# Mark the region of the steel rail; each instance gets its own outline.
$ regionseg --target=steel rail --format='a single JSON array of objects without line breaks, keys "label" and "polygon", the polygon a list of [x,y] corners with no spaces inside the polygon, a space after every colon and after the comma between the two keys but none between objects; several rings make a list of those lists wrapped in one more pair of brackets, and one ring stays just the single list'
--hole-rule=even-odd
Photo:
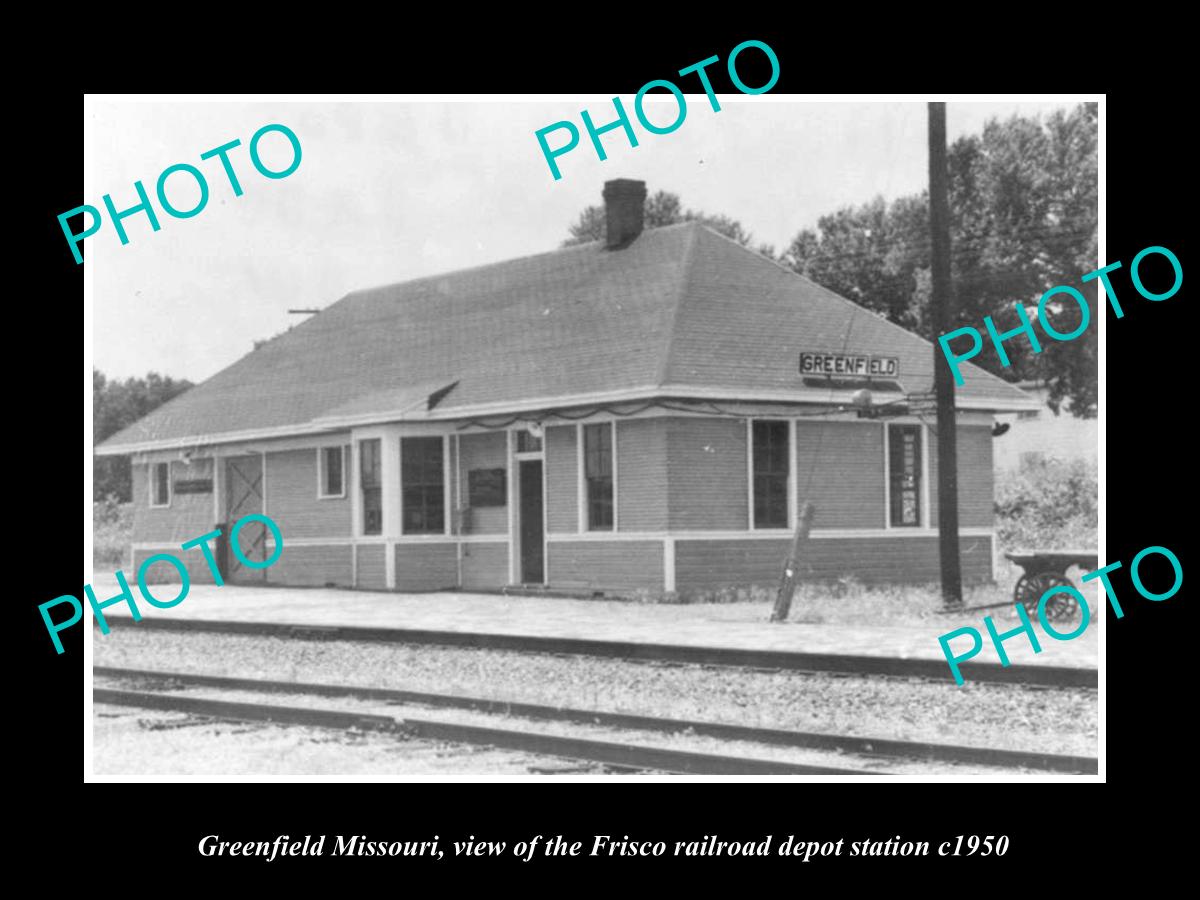
[{"label": "steel rail", "polygon": [[[336,626],[193,619],[174,617],[147,617],[136,623],[128,616],[108,616],[108,624],[155,630],[222,633],[299,639],[397,643],[564,655],[580,655],[648,662],[661,662],[758,669],[924,679],[952,683],[952,675],[944,660],[766,650],[491,633],[351,626]],[[1059,688],[1097,688],[1099,670],[1091,668],[1043,665],[1001,665],[997,663],[967,661],[959,665],[966,679],[978,683],[997,683]]]},{"label": "steel rail", "polygon": [[729,740],[851,753],[859,755],[1070,773],[1097,774],[1098,760],[1092,757],[809,732],[602,711],[574,709],[519,702],[397,689],[256,679],[151,670],[97,666],[92,669],[96,676],[116,679],[141,680],[269,693],[300,693],[328,697],[345,697],[446,708],[462,709],[548,721],[564,721],[608,727],[676,734],[686,733]]},{"label": "steel rail", "polygon": [[227,701],[167,694],[93,688],[94,703],[177,712],[218,719],[340,729],[359,729],[454,743],[466,743],[629,768],[685,774],[729,775],[793,775],[808,774],[875,775],[869,771],[802,764],[772,760],[741,758],[556,735],[429,720],[365,714],[343,711]]}]

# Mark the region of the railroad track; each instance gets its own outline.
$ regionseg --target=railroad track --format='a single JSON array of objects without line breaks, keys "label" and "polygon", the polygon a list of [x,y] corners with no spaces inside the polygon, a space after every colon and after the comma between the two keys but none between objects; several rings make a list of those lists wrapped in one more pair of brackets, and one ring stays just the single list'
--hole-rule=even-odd
[{"label": "railroad track", "polygon": [[[130,681],[150,681],[165,685],[208,687],[229,690],[351,698],[515,716],[538,721],[554,721],[667,734],[683,733],[726,740],[853,754],[861,757],[899,761],[905,760],[1024,769],[1093,775],[1099,771],[1097,758],[1088,757],[795,731],[567,708],[408,690],[239,678],[187,673],[97,666],[92,669],[95,676]],[[805,773],[868,774],[865,770],[802,767]],[[632,765],[628,762],[617,762],[611,757],[577,756],[572,753],[554,753],[596,762]],[[764,774],[731,768],[704,774]],[[507,743],[496,746],[544,753],[525,745]],[[504,731],[505,739],[511,741],[514,732]]]},{"label": "railroad track", "polygon": [[[779,651],[472,632],[248,622],[160,617],[142,619],[136,626],[141,629],[265,636],[307,640],[336,640],[429,645],[561,655],[580,655],[648,662],[660,662],[742,668],[925,679],[949,683],[953,679],[944,660]],[[1011,665],[970,661],[960,664],[964,675],[969,681],[1057,688],[1098,688],[1097,669],[1043,665]],[[110,625],[134,624],[129,616],[109,616]]]},{"label": "railroad track", "polygon": [[216,719],[392,733],[413,738],[480,745],[639,770],[651,770],[682,774],[737,775],[802,774],[876,775],[869,771],[732,757],[556,735],[411,718],[403,718],[344,711],[237,702],[146,692],[93,688],[93,700],[97,703],[183,713]]}]

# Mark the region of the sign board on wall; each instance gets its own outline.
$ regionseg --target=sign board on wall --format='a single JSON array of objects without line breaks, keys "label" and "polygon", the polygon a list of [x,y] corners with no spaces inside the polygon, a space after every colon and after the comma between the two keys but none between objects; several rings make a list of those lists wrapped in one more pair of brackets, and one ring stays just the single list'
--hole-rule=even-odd
[{"label": "sign board on wall", "polygon": [[473,507],[505,506],[507,502],[506,475],[506,470],[502,468],[492,469],[473,469],[468,472],[468,506]]},{"label": "sign board on wall", "polygon": [[899,358],[873,356],[858,354],[815,352],[801,352],[799,359],[799,372],[804,375],[819,375],[849,377],[883,377],[894,378],[899,375]]},{"label": "sign board on wall", "polygon": [[200,478],[202,479],[175,480],[173,487],[173,493],[181,495],[184,494],[191,494],[212,493],[212,478]]}]

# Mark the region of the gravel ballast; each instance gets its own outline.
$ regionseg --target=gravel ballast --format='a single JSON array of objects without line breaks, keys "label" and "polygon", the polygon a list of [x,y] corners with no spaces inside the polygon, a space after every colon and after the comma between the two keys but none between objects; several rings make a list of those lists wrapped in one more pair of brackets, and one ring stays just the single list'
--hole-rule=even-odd
[{"label": "gravel ballast", "polygon": [[393,644],[290,640],[267,637],[118,629],[93,644],[95,665],[254,678],[391,688],[753,726],[1089,756],[1097,755],[1097,692],[1085,689],[1041,689],[1010,685],[936,683],[921,681],[640,663],[598,658]]},{"label": "gravel ballast", "polygon": [[[399,740],[396,736],[263,724],[203,722],[183,714],[141,710],[96,704],[94,771],[97,776],[248,776],[261,775],[324,776],[333,773],[340,775],[400,775],[414,777],[476,776],[498,778],[529,778],[531,766],[551,771],[564,764],[552,758],[523,753],[426,741]],[[595,767],[593,774],[602,774],[602,767]]]}]

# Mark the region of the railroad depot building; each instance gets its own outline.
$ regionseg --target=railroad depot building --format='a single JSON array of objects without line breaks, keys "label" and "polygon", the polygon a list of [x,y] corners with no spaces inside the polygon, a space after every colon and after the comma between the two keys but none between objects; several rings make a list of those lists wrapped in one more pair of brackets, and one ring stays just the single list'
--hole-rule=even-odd
[{"label": "railroad depot building", "polygon": [[[863,416],[851,399],[867,387],[876,409],[932,389],[933,350],[928,342],[697,223],[643,230],[644,183],[620,179],[604,186],[608,237],[602,241],[351,294],[105,441],[96,452],[133,457],[133,570],[155,552],[183,556],[193,580],[213,580],[201,553],[179,544],[252,513],[265,513],[279,525],[285,546],[276,564],[256,571],[219,547],[223,575],[235,583],[344,586],[378,590],[495,589],[522,583],[573,592],[702,592],[728,586],[776,585],[801,501],[810,499],[816,509],[802,574],[816,580],[852,575],[866,582],[920,582],[937,580],[937,444],[928,422],[914,415]],[[994,561],[992,425],[994,414],[1039,408],[1036,399],[971,365],[957,393],[961,546],[965,580],[991,580]],[[268,531],[255,522],[237,537],[250,560],[274,553]],[[172,576],[171,566],[156,563],[147,580]]]}]

